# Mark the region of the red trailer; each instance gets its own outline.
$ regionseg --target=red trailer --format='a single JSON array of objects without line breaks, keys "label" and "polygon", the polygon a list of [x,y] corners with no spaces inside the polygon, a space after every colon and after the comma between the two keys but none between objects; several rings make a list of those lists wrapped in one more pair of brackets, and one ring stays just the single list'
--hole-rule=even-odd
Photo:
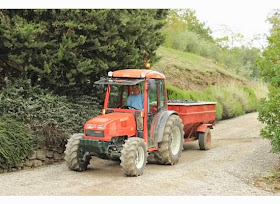
[{"label": "red trailer", "polygon": [[210,149],[211,145],[211,134],[210,129],[212,129],[215,124],[216,112],[216,102],[200,102],[184,100],[173,100],[168,102],[168,110],[176,111],[181,119],[182,120],[184,135],[184,142],[193,141],[199,139],[199,143],[200,149],[205,150]]}]

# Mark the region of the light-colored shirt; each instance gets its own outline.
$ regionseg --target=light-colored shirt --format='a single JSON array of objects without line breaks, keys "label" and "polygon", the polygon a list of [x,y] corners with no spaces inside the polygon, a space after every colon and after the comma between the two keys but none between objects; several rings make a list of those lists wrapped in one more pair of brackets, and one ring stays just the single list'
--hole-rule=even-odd
[{"label": "light-colored shirt", "polygon": [[137,95],[132,94],[128,97],[127,101],[127,105],[135,108],[140,110],[144,109],[143,103],[144,95],[143,93],[140,93]]}]

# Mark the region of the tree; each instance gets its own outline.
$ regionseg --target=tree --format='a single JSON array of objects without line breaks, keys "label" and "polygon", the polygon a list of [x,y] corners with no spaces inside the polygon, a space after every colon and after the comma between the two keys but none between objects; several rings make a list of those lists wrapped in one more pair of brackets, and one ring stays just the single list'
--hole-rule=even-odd
[{"label": "tree", "polygon": [[244,37],[241,33],[237,33],[230,28],[229,26],[225,25],[221,25],[219,31],[223,36],[220,37],[216,39],[216,42],[222,47],[228,49],[233,48],[237,46],[239,46],[245,43],[244,38]]},{"label": "tree", "polygon": [[197,17],[196,14],[195,10],[187,9],[186,9],[183,15],[186,22],[188,32],[189,31],[191,31],[199,35],[200,37],[205,39],[211,42],[214,42],[214,40],[212,36],[211,37],[212,32],[210,28],[208,27],[204,27],[206,26],[204,22],[200,22]]},{"label": "tree", "polygon": [[89,93],[93,91],[93,83],[101,76],[106,74],[108,70],[115,70],[121,68],[130,68],[143,67],[145,60],[149,59],[153,62],[156,58],[155,50],[163,43],[164,39],[159,30],[164,25],[167,11],[154,9],[145,10],[141,9],[133,10],[95,9],[79,10],[55,10],[33,9],[31,10],[0,10],[0,65],[3,69],[1,73],[6,75],[11,74],[14,76],[27,78],[31,79],[33,84],[38,84],[44,87],[53,89],[56,93],[65,94]]},{"label": "tree", "polygon": [[271,140],[272,147],[271,151],[276,153],[280,153],[280,23],[280,10],[277,10],[271,18],[269,18],[269,22],[272,24],[271,35],[268,39],[269,43],[268,47],[264,50],[262,58],[258,62],[261,69],[261,74],[266,82],[270,82],[269,93],[268,98],[261,101],[259,109],[259,120],[267,125],[260,131],[262,136]]}]

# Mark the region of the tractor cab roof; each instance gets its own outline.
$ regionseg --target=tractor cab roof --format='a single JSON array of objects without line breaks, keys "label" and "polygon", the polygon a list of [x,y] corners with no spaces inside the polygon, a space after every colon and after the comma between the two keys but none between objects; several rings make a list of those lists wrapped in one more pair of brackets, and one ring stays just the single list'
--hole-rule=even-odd
[{"label": "tractor cab roof", "polygon": [[135,85],[141,82],[145,81],[145,79],[165,79],[165,76],[161,73],[156,71],[143,69],[127,69],[123,70],[118,70],[113,72],[109,72],[108,74],[109,78],[105,78],[101,79],[100,80],[95,82],[95,84],[102,84],[121,85]]},{"label": "tractor cab roof", "polygon": [[139,83],[144,81],[144,79],[139,79],[123,78],[104,78],[106,79],[101,79],[95,82],[95,84],[102,84],[119,85],[135,85]]},{"label": "tractor cab roof", "polygon": [[155,71],[147,69],[126,69],[122,70],[119,70],[112,72],[112,77],[115,78],[143,78],[150,79],[148,78],[159,79],[165,79],[165,77],[162,73]]}]

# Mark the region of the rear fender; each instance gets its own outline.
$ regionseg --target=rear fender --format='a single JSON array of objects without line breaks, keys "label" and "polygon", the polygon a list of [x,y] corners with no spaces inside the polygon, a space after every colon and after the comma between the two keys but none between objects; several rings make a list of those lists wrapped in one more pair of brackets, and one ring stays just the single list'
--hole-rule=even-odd
[{"label": "rear fender", "polygon": [[202,133],[206,132],[207,128],[213,129],[213,125],[211,124],[202,124],[200,125],[199,125],[196,131],[199,132],[204,132]]},{"label": "rear fender", "polygon": [[152,123],[150,135],[153,137],[154,136],[156,144],[162,141],[163,137],[163,133],[164,131],[165,125],[168,119],[171,115],[178,115],[178,113],[174,111],[169,111],[163,110],[165,111],[161,111],[155,115],[155,116]]}]

